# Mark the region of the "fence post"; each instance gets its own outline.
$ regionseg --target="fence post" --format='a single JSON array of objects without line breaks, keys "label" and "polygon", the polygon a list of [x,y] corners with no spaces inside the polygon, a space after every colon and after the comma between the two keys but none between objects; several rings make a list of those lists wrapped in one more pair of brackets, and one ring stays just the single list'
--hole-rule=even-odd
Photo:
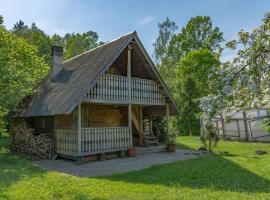
[{"label": "fence post", "polygon": [[221,120],[222,130],[223,134],[223,138],[227,138],[226,137],[225,125],[224,120],[222,114],[220,114]]},{"label": "fence post", "polygon": [[237,127],[239,139],[239,142],[241,138],[240,131],[239,120],[238,119],[236,120],[237,124]]},{"label": "fence post", "polygon": [[243,118],[245,130],[246,137],[246,141],[250,140],[249,139],[248,132],[248,126],[247,122],[246,111],[243,111]]}]

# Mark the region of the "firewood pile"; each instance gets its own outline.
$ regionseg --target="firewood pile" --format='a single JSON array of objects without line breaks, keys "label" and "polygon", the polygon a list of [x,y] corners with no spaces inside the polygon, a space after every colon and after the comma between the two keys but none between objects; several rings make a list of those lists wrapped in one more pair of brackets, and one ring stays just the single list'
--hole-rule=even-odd
[{"label": "firewood pile", "polygon": [[14,122],[12,123],[11,142],[10,147],[12,151],[18,152],[27,153],[31,155],[36,155],[44,159],[49,158],[50,156],[52,145],[52,140],[50,136],[46,133],[35,133],[33,129],[28,127],[27,127],[26,123],[22,120],[20,121]]}]

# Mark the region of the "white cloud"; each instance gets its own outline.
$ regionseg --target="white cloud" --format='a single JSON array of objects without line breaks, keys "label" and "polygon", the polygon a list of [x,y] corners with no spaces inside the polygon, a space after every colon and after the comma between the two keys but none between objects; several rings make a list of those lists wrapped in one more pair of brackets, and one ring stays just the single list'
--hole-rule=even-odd
[{"label": "white cloud", "polygon": [[155,19],[155,18],[151,16],[147,16],[139,20],[138,25],[143,26],[148,24],[154,21]]}]

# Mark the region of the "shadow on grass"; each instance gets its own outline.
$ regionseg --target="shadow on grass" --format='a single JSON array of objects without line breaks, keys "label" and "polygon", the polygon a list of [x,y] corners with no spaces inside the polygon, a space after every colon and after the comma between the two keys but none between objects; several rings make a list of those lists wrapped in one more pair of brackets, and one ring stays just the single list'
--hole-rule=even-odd
[{"label": "shadow on grass", "polygon": [[29,161],[30,157],[26,155],[15,153],[11,153],[7,148],[8,138],[6,138],[0,137],[0,198],[4,196],[3,191],[14,183],[21,180],[31,178],[43,174],[44,172],[31,164]]},{"label": "shadow on grass", "polygon": [[[175,163],[163,165],[159,165],[140,171],[114,175],[107,177],[99,177],[102,179],[106,179],[114,181],[122,181],[130,183],[135,183],[161,185],[171,187],[185,187],[199,189],[207,188],[216,190],[242,192],[250,193],[257,192],[270,192],[270,181],[249,171],[225,158],[238,156],[225,151],[221,151],[213,155],[190,160],[180,161]],[[177,143],[177,148],[184,149],[190,149],[194,150],[193,145],[189,146],[180,142]]]},{"label": "shadow on grass", "polygon": [[154,166],[145,170],[121,174],[114,175],[107,177],[100,177],[100,179],[105,179],[113,181],[120,181],[130,183],[150,184],[159,185],[170,187],[186,187],[196,189],[202,189],[207,188],[216,190],[242,192],[248,193],[259,192],[270,192],[270,181],[251,172],[228,160],[219,155],[212,155],[197,159],[182,161],[170,164]]}]

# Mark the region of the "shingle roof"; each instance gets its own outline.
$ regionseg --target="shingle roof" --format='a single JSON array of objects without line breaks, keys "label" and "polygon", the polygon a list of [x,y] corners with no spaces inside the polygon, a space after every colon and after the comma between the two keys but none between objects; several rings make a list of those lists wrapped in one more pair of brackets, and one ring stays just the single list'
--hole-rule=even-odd
[{"label": "shingle roof", "polygon": [[31,101],[29,101],[27,107],[17,114],[16,117],[46,116],[61,114],[69,114],[80,103],[86,92],[93,87],[96,81],[111,65],[118,57],[133,39],[138,36],[135,31],[120,38],[79,55],[68,60],[63,63],[63,68],[56,77],[52,81],[48,76],[33,95]]}]

